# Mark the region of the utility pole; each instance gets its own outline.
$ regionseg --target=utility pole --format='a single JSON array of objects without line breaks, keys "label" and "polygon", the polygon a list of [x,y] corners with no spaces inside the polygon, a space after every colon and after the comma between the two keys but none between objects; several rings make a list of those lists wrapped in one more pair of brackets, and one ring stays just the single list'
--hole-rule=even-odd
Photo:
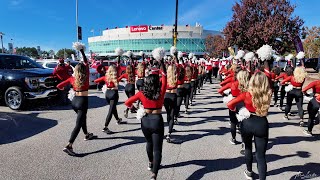
[{"label": "utility pole", "polygon": [[175,20],[175,25],[173,37],[173,44],[176,48],[177,44],[177,38],[178,34],[177,30],[178,22],[178,0],[176,0],[176,5]]},{"label": "utility pole", "polygon": [[2,53],[4,53],[3,39],[3,35],[6,35],[2,32],[0,32],[1,43],[2,47]]},{"label": "utility pole", "polygon": [[79,36],[78,31],[78,0],[76,0],[76,30],[77,34],[76,32],[77,38],[76,37],[77,41],[78,42],[79,42],[79,38],[78,34]]}]

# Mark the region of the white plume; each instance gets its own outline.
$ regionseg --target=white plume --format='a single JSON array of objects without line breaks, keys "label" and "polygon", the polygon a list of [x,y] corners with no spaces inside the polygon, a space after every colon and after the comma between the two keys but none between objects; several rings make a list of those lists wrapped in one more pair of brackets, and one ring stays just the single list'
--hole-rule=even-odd
[{"label": "white plume", "polygon": [[293,85],[289,84],[291,85],[286,86],[285,89],[286,92],[290,92],[293,88]]},{"label": "white plume", "polygon": [[164,58],[164,60],[168,60],[168,56],[164,56],[163,60]]},{"label": "white plume", "polygon": [[231,55],[227,58],[227,60],[231,60],[235,57]]},{"label": "white plume", "polygon": [[190,58],[188,59],[193,59],[194,55],[193,53],[189,53],[188,57]]},{"label": "white plume", "polygon": [[84,44],[80,42],[74,42],[73,44],[73,48],[78,51],[80,51],[82,48],[85,52],[85,48],[86,49]]},{"label": "white plume", "polygon": [[173,45],[170,49],[170,53],[173,57],[176,52],[177,54],[177,48],[174,46]]},{"label": "white plume", "polygon": [[124,52],[124,50],[120,48],[116,48],[115,50],[115,54],[118,56],[122,56]]},{"label": "white plume", "polygon": [[288,60],[292,60],[294,56],[292,55],[294,54],[287,54],[289,55],[285,56],[285,60],[290,61]]},{"label": "white plume", "polygon": [[254,53],[253,52],[249,52],[245,54],[244,58],[247,62],[252,61],[254,57]]},{"label": "white plume", "polygon": [[305,57],[305,53],[301,51],[297,54],[296,58],[299,59],[299,60],[304,58]]},{"label": "white plume", "polygon": [[226,104],[230,102],[233,98],[232,94],[228,94],[230,95],[223,97],[223,102]]},{"label": "white plume", "polygon": [[71,102],[75,96],[75,91],[71,88],[69,91],[68,96],[68,98]]},{"label": "white plume", "polygon": [[136,117],[138,120],[141,120],[146,114],[144,107],[140,106],[141,107],[137,110]]},{"label": "white plume", "polygon": [[223,91],[224,94],[229,95],[231,91],[231,89],[227,89]]},{"label": "white plume", "polygon": [[276,58],[275,58],[277,62],[284,59],[284,57],[280,56],[276,56]]},{"label": "white plume", "polygon": [[183,53],[180,51],[178,51],[178,57],[179,59],[183,57]]},{"label": "white plume", "polygon": [[270,60],[273,54],[273,51],[271,46],[267,45],[263,45],[262,47],[257,50],[257,53],[260,59],[263,61],[268,60],[266,61]]},{"label": "white plume", "polygon": [[313,96],[304,96],[303,99],[304,100],[307,102],[310,102],[313,98]]},{"label": "white plume", "polygon": [[195,62],[196,60],[197,62],[197,60],[196,56],[193,56],[192,60]]},{"label": "white plume", "polygon": [[161,60],[165,55],[165,51],[164,48],[160,47],[162,48],[159,47],[159,48],[154,49],[152,53],[153,58],[157,60]]},{"label": "white plume", "polygon": [[244,57],[245,53],[243,50],[240,50],[237,52],[237,56],[236,54],[235,59],[240,59]]},{"label": "white plume", "polygon": [[126,54],[126,56],[131,57],[133,55],[132,51],[127,51]]},{"label": "white plume", "polygon": [[240,122],[250,117],[251,115],[251,114],[248,110],[247,108],[243,107],[242,107],[236,115],[237,118],[239,122]]},{"label": "white plume", "polygon": [[145,53],[142,51],[140,51],[139,54],[141,56],[143,56]]},{"label": "white plume", "polygon": [[171,61],[172,59],[172,57],[170,56],[168,56],[168,60]]},{"label": "white plume", "polygon": [[226,65],[226,61],[222,61],[221,65],[222,63],[222,65]]},{"label": "white plume", "polygon": [[106,94],[107,88],[108,87],[104,84],[102,88],[102,92],[105,94]]}]

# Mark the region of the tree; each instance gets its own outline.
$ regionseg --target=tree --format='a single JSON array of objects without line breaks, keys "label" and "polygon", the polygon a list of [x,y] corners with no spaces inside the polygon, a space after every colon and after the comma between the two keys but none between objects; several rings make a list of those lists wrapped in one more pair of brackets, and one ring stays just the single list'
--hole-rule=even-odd
[{"label": "tree", "polygon": [[56,54],[57,57],[62,58],[71,58],[71,54],[75,54],[75,51],[72,49],[68,49],[64,48],[66,49],[60,49]]},{"label": "tree", "polygon": [[20,48],[16,48],[16,54],[20,55],[27,56],[35,58],[38,58],[39,57],[37,49],[34,47],[24,47]]},{"label": "tree", "polygon": [[240,48],[252,51],[256,50],[265,44],[269,44],[279,53],[283,54],[286,52],[290,52],[294,47],[293,41],[295,37],[300,36],[301,32],[301,28],[304,22],[297,16],[293,16],[295,6],[290,4],[289,0],[241,0],[240,3],[236,3],[233,7],[233,16],[231,21],[227,23],[227,24],[223,31],[225,35],[228,46],[236,45]]},{"label": "tree", "polygon": [[206,51],[210,53],[210,56],[217,57],[222,57],[227,50],[227,46],[226,41],[222,36],[218,35],[213,35],[215,36],[209,35],[206,39]]},{"label": "tree", "polygon": [[303,43],[304,48],[306,55],[307,59],[308,58],[318,57],[320,53],[320,27],[315,27],[315,26],[311,28],[306,28],[306,38]]}]

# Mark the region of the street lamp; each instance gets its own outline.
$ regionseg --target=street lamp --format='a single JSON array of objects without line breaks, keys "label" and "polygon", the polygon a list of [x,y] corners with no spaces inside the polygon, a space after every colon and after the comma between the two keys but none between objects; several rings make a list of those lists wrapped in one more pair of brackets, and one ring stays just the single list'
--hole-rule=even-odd
[{"label": "street lamp", "polygon": [[0,32],[0,35],[2,47],[2,53],[4,53],[3,40],[3,35],[6,35],[2,32]]}]

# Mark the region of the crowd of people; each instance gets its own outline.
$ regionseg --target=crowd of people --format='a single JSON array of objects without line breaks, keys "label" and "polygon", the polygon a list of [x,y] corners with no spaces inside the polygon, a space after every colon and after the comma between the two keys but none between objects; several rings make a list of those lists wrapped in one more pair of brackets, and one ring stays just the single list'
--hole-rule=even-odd
[{"label": "crowd of people", "polygon": [[[110,105],[102,131],[108,134],[113,133],[108,127],[113,115],[119,125],[122,121],[118,114],[117,107],[119,99],[119,93],[118,89],[119,83],[122,79],[126,79],[125,92],[128,98],[125,102],[126,109],[123,114],[126,119],[130,113],[136,113],[137,119],[141,121],[141,128],[146,140],[146,149],[149,162],[147,167],[152,173],[151,179],[157,179],[162,157],[163,138],[170,144],[174,131],[174,126],[179,124],[182,102],[186,114],[190,113],[189,106],[193,105],[194,97],[199,93],[206,82],[212,83],[212,76],[221,81],[218,93],[223,96],[223,101],[229,110],[231,139],[230,144],[242,144],[242,151],[245,157],[246,169],[244,173],[247,179],[252,179],[252,164],[253,160],[252,143],[254,142],[256,150],[256,157],[258,165],[259,179],[266,179],[267,171],[266,153],[269,134],[269,125],[267,117],[273,94],[273,106],[277,106],[283,112],[284,98],[287,97],[284,113],[284,119],[288,120],[294,98],[296,102],[300,118],[299,125],[304,127],[303,99],[309,99],[308,108],[309,117],[308,128],[303,130],[306,135],[311,136],[312,132],[319,109],[320,95],[320,80],[312,82],[307,86],[302,88],[306,78],[307,74],[303,66],[303,52],[298,54],[297,59],[301,60],[301,66],[294,67],[293,63],[288,63],[283,72],[277,64],[278,57],[273,56],[273,52],[271,46],[265,45],[253,53],[240,50],[236,56],[222,59],[217,59],[206,56],[204,60],[199,60],[192,52],[185,58],[174,46],[170,50],[170,56],[166,56],[164,48],[156,48],[152,53],[152,57],[149,61],[145,61],[145,54],[141,52],[142,62],[133,61],[132,52],[127,52],[130,61],[125,74],[119,75],[120,58],[125,52],[119,48],[114,51],[118,55],[117,64],[106,69],[101,68],[100,78],[94,80],[105,94],[106,101]],[[88,61],[84,53],[85,47],[80,43],[74,43],[74,48],[82,53],[83,61],[74,68],[74,75],[64,79],[56,88],[64,91],[72,86],[68,96],[72,101],[72,107],[77,114],[76,125],[72,132],[68,143],[63,151],[72,156],[76,155],[72,146],[81,128],[85,135],[85,140],[89,140],[94,137],[93,133],[89,133],[86,126],[86,116],[88,109],[89,72]],[[169,134],[164,134],[165,127],[162,112],[163,105],[165,108]],[[239,143],[236,138],[237,131],[242,135]],[[278,104],[278,94],[280,90],[280,104]],[[309,89],[313,89],[313,94],[308,94]]]}]

